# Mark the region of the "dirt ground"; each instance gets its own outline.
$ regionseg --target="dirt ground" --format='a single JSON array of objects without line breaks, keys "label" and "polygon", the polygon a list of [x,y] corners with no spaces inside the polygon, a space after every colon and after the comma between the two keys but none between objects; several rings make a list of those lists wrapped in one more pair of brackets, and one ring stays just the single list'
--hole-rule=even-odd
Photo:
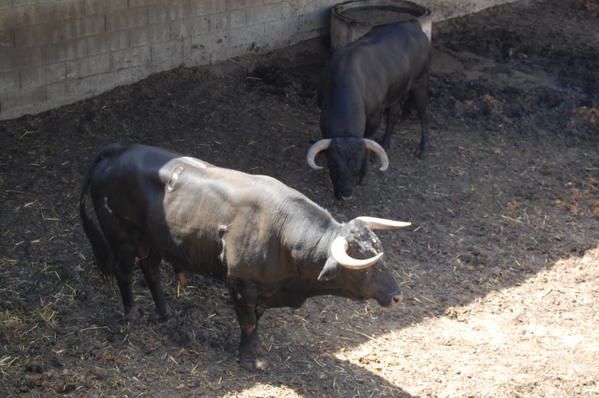
[{"label": "dirt ground", "polygon": [[[319,135],[315,90],[326,54],[319,39],[264,56],[249,56],[212,67],[175,70],[76,104],[34,116],[0,123],[0,231],[0,396],[129,396],[291,397],[304,396],[373,397],[599,397],[599,25],[597,1],[522,1],[436,25],[433,33],[434,55],[430,108],[432,149],[423,161],[414,156],[420,130],[415,118],[403,122],[393,139],[389,172],[373,172],[367,185],[357,189],[351,203],[336,203],[325,172],[310,171],[305,162],[306,149]],[[114,141],[160,145],[226,167],[275,176],[327,208],[341,221],[365,214],[412,221],[414,229],[380,234],[389,262],[406,298],[403,307],[387,311],[374,303],[327,297],[312,299],[299,310],[268,310],[261,322],[261,336],[270,371],[254,374],[241,369],[237,362],[238,326],[223,284],[194,275],[180,293],[169,267],[164,266],[163,279],[174,318],[163,324],[154,321],[151,295],[137,276],[135,294],[145,313],[140,322],[124,323],[117,288],[102,282],[79,223],[77,205],[82,176],[101,145]]]}]

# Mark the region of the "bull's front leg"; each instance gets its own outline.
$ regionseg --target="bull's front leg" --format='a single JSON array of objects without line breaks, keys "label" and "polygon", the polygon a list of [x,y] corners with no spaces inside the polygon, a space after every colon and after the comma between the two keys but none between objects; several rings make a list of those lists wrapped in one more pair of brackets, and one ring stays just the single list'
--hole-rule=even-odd
[{"label": "bull's front leg", "polygon": [[[367,118],[364,134],[364,137],[367,138],[372,139],[375,134],[379,128],[382,119],[383,113],[379,112],[368,116],[368,120]],[[365,153],[359,173],[359,179],[358,181],[360,185],[365,184],[367,176],[370,170],[370,158],[371,158],[369,150],[365,150]]]},{"label": "bull's front leg", "polygon": [[369,171],[370,167],[370,151],[366,149],[363,161],[360,169],[359,176],[359,181],[358,181],[360,185],[365,184],[365,179]]},{"label": "bull's front leg", "polygon": [[265,360],[258,358],[258,350],[260,343],[258,332],[258,322],[263,312],[257,305],[257,296],[255,287],[250,282],[234,281],[229,280],[228,286],[233,302],[241,332],[239,351],[239,361],[241,366],[250,371],[263,370],[268,366]]}]

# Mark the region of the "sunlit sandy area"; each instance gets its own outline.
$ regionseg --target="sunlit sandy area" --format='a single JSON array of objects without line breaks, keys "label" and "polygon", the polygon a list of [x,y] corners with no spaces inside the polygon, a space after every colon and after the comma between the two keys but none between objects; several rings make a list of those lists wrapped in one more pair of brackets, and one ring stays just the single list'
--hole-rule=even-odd
[{"label": "sunlit sandy area", "polygon": [[597,397],[599,392],[599,249],[594,249],[583,256],[560,261],[552,268],[541,272],[519,286],[492,292],[485,297],[467,306],[448,309],[444,317],[428,320],[401,330],[384,335],[353,349],[339,350],[337,357],[368,369],[411,394],[453,397],[458,396],[486,396],[491,397],[529,395],[553,397],[578,396]]},{"label": "sunlit sandy area", "polygon": [[[557,262],[551,269],[542,271],[519,286],[492,292],[483,298],[463,307],[449,308],[444,317],[428,319],[406,328],[378,336],[359,346],[340,350],[335,355],[340,363],[350,363],[386,380],[392,396],[394,386],[413,396],[450,397],[508,397],[527,396],[550,397],[596,397],[599,393],[599,255],[599,249],[593,249],[580,258],[575,257]],[[284,386],[263,385],[259,383],[250,388],[224,397],[299,397],[296,392]]]}]

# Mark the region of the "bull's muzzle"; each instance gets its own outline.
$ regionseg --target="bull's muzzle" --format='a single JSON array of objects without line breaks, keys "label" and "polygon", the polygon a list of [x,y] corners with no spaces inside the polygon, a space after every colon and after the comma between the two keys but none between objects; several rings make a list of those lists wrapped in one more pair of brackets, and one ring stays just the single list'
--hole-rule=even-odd
[{"label": "bull's muzzle", "polygon": [[403,294],[400,292],[396,292],[389,295],[383,299],[377,299],[378,302],[381,306],[386,307],[396,307],[402,304],[404,299]]}]

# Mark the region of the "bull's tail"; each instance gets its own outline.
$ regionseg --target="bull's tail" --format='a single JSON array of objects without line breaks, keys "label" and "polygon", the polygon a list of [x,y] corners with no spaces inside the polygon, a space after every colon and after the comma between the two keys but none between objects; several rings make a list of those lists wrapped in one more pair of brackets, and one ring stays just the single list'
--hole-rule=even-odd
[{"label": "bull's tail", "polygon": [[89,217],[86,211],[85,198],[89,190],[92,175],[98,163],[104,159],[110,158],[117,152],[123,149],[120,144],[116,143],[105,146],[96,157],[85,176],[83,181],[79,204],[79,211],[84,231],[91,245],[96,261],[98,267],[103,276],[110,277],[113,273],[114,254],[104,234],[94,223]]}]

